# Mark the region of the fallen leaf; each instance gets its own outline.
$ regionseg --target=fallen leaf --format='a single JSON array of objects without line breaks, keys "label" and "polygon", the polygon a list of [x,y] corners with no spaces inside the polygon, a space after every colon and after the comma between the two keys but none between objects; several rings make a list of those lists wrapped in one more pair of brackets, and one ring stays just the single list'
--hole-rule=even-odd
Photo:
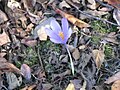
[{"label": "fallen leaf", "polygon": [[32,30],[34,26],[31,22],[27,27],[27,29],[25,31],[28,33],[30,33]]},{"label": "fallen leaf", "polygon": [[9,90],[12,90],[16,88],[16,87],[21,85],[22,83],[22,77],[17,78],[15,74],[10,72],[6,72],[7,81],[9,86],[8,85]]},{"label": "fallen leaf", "polygon": [[[47,1],[45,0],[37,0],[35,1],[41,4],[45,3]],[[55,0],[49,0],[49,3],[51,3]]]},{"label": "fallen leaf", "polygon": [[27,90],[28,88],[28,86],[23,87],[25,88],[19,89],[22,90]]},{"label": "fallen leaf", "polygon": [[120,0],[104,0],[104,1],[113,6],[119,9],[120,9]]},{"label": "fallen leaf", "polygon": [[84,82],[82,88],[79,90],[86,90],[87,83],[84,79]]},{"label": "fallen leaf", "polygon": [[4,32],[1,34],[0,35],[0,46],[1,46],[9,42],[10,42],[9,36]]},{"label": "fallen leaf", "polygon": [[80,1],[78,0],[72,0],[73,3],[78,3],[79,5]]},{"label": "fallen leaf", "polygon": [[[36,85],[32,85],[30,86],[26,86],[23,88],[19,90],[35,90],[34,87],[35,89]],[[45,88],[45,90],[46,90],[46,89]]]},{"label": "fallen leaf", "polygon": [[24,8],[28,9],[32,9],[35,5],[36,4],[36,0],[22,0],[24,7]]},{"label": "fallen leaf", "polygon": [[58,74],[54,74],[52,78],[52,80],[56,79],[57,77],[61,77],[61,78],[67,75],[70,75],[71,73],[71,71],[70,70],[66,70],[65,72]]},{"label": "fallen leaf", "polygon": [[0,53],[0,57],[4,57],[6,54],[7,53]]},{"label": "fallen leaf", "polygon": [[43,86],[42,90],[52,90],[50,89],[54,86],[49,83],[46,84],[42,84],[42,88]]},{"label": "fallen leaf", "polygon": [[79,48],[81,50],[85,49],[86,46],[84,45],[80,45]]},{"label": "fallen leaf", "polygon": [[8,7],[13,10],[16,8],[21,8],[20,3],[14,0],[9,0],[7,4]]},{"label": "fallen leaf", "polygon": [[101,85],[96,85],[98,86],[94,86],[95,90],[104,90],[104,87]]},{"label": "fallen leaf", "polygon": [[21,42],[22,43],[28,46],[32,47],[36,45],[37,44],[37,40],[32,39],[28,38],[24,38],[26,39],[22,39]]},{"label": "fallen leaf", "polygon": [[96,4],[95,0],[87,0],[89,4],[86,6],[89,7],[91,9],[96,9]]},{"label": "fallen leaf", "polygon": [[118,9],[114,9],[113,13],[113,17],[116,21],[119,26],[120,24],[120,10]]},{"label": "fallen leaf", "polygon": [[0,24],[8,20],[8,19],[5,13],[4,12],[0,10]]},{"label": "fallen leaf", "polygon": [[104,51],[95,49],[95,50],[92,51],[93,55],[97,68],[100,68],[102,63],[104,62],[104,56],[105,58]]},{"label": "fallen leaf", "polygon": [[45,32],[45,28],[42,26],[37,32],[40,40],[44,41],[47,40],[47,33]]},{"label": "fallen leaf", "polygon": [[90,25],[83,21],[78,19],[79,18],[75,18],[73,15],[68,14],[64,12],[59,9],[56,9],[56,12],[60,14],[62,16],[66,18],[73,24],[76,26],[77,26],[81,28],[90,27]]},{"label": "fallen leaf", "polygon": [[24,79],[30,80],[31,78],[31,71],[30,67],[26,64],[22,64],[21,67],[21,71],[22,75],[26,78]]},{"label": "fallen leaf", "polygon": [[62,1],[59,5],[60,9],[63,9],[64,7],[68,8],[72,8],[69,6],[70,5],[65,2],[67,1]]},{"label": "fallen leaf", "polygon": [[72,54],[73,58],[76,60],[78,60],[80,57],[80,53],[78,49],[76,47]]},{"label": "fallen leaf", "polygon": [[114,75],[108,78],[104,83],[109,84],[116,81],[116,80],[120,80],[120,72],[119,72]]},{"label": "fallen leaf", "polygon": [[69,84],[66,89],[67,90],[75,90],[75,88],[73,83],[69,83]]},{"label": "fallen leaf", "polygon": [[118,44],[119,44],[119,41],[118,43],[114,37],[104,37],[103,40],[104,40],[111,43]]},{"label": "fallen leaf", "polygon": [[75,80],[70,80],[70,82],[74,84],[75,90],[81,90],[79,89],[83,87],[81,86],[82,84],[82,79],[73,79]]},{"label": "fallen leaf", "polygon": [[107,7],[101,7],[103,8],[99,7],[98,10],[100,11],[107,12],[111,11],[111,9]]},{"label": "fallen leaf", "polygon": [[120,90],[120,80],[118,80],[116,81],[112,84],[111,90]]},{"label": "fallen leaf", "polygon": [[21,74],[21,72],[16,66],[11,63],[7,62],[8,61],[4,58],[0,58],[0,71],[7,72],[17,72],[15,73]]},{"label": "fallen leaf", "polygon": [[24,15],[23,17],[20,17],[19,20],[21,21],[22,25],[23,29],[24,28],[28,27],[26,25],[27,19]]},{"label": "fallen leaf", "polygon": [[29,86],[27,90],[35,90],[33,89],[37,86],[36,85],[32,85],[30,86]]},{"label": "fallen leaf", "polygon": [[68,61],[68,55],[60,55],[59,60],[60,61],[62,61],[62,63],[67,63]]},{"label": "fallen leaf", "polygon": [[85,12],[95,16],[100,16],[108,14],[108,12],[103,11],[91,10],[85,10],[87,11],[83,11]]}]

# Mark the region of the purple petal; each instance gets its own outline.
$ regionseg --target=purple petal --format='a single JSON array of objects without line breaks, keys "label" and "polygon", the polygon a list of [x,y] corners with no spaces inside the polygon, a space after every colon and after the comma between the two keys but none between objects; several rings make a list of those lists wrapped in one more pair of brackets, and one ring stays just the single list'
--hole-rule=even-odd
[{"label": "purple petal", "polygon": [[45,30],[48,36],[51,37],[54,35],[53,29],[52,31],[50,28],[45,28]]},{"label": "purple petal", "polygon": [[65,34],[64,42],[67,42],[68,38],[70,37],[72,33],[72,29],[70,27],[69,29],[66,35]]},{"label": "purple petal", "polygon": [[68,23],[68,22],[66,18],[62,18],[62,29],[65,36],[66,36],[68,32],[68,26],[69,28]]},{"label": "purple petal", "polygon": [[51,41],[55,43],[62,43],[62,39],[57,35],[59,34],[57,34],[52,30],[48,28],[45,28],[47,35],[49,36]]},{"label": "purple petal", "polygon": [[52,20],[50,24],[52,30],[57,34],[59,33],[60,30],[61,32],[61,28],[59,24],[56,20]]},{"label": "purple petal", "polygon": [[50,38],[51,41],[58,44],[63,43],[60,39]]}]

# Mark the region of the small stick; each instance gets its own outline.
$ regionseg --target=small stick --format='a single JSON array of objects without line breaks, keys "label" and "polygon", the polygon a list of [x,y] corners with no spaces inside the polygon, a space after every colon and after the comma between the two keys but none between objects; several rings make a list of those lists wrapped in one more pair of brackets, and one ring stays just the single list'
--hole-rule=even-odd
[{"label": "small stick", "polygon": [[120,25],[117,24],[109,21],[108,20],[97,17],[96,17],[92,15],[87,13],[80,10],[79,9],[78,7],[74,5],[71,1],[67,0],[64,0],[69,4],[73,6],[73,7],[77,9],[77,11],[78,11],[84,15],[85,15],[91,18],[104,22],[108,23],[112,25],[120,27]]},{"label": "small stick", "polygon": [[40,54],[39,49],[38,47],[37,52],[38,56],[40,65],[41,65],[42,70],[44,70],[43,64]]},{"label": "small stick", "polygon": [[114,7],[109,5],[110,4],[106,4],[99,0],[94,0],[96,1],[103,6],[107,7],[111,9],[114,9]]}]

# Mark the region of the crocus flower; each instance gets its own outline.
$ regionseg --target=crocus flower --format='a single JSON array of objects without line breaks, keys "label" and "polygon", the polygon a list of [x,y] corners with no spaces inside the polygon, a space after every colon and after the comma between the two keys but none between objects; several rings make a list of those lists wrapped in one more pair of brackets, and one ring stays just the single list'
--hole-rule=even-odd
[{"label": "crocus flower", "polygon": [[68,22],[66,18],[63,18],[62,21],[62,29],[59,24],[56,20],[52,20],[50,24],[50,28],[47,28],[45,29],[47,34],[50,38],[51,41],[55,43],[62,44],[66,44],[67,41],[70,36],[71,36],[72,32],[71,28],[69,28]]},{"label": "crocus flower", "polygon": [[51,41],[55,43],[62,44],[64,44],[66,47],[68,54],[70,58],[72,73],[74,76],[74,67],[71,55],[67,46],[66,43],[69,37],[71,36],[72,32],[71,28],[69,28],[68,22],[66,18],[63,18],[62,21],[62,29],[59,24],[56,20],[52,20],[50,24],[50,27],[52,28],[47,28],[45,29],[47,34],[50,38]]}]

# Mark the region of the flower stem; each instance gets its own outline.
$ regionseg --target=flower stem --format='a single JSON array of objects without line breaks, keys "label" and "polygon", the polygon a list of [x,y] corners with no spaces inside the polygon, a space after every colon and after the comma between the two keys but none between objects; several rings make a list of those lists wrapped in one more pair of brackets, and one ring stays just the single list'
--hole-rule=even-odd
[{"label": "flower stem", "polygon": [[66,49],[68,53],[70,60],[72,73],[74,76],[74,67],[72,58],[69,50],[66,44],[65,45]]}]

